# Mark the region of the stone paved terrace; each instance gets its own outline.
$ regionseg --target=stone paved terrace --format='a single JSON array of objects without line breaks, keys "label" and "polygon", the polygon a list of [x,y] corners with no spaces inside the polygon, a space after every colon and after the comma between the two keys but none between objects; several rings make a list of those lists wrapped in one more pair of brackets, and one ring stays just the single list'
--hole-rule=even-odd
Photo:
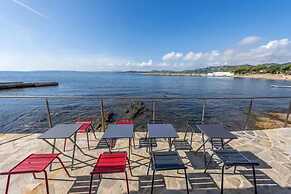
[{"label": "stone paved terrace", "polygon": [[[246,131],[235,132],[240,138],[232,142],[231,146],[246,153],[251,157],[256,158],[261,164],[257,171],[258,192],[263,194],[274,193],[291,193],[291,137],[290,128],[254,131]],[[24,158],[29,154],[33,152],[50,152],[50,148],[44,141],[36,139],[39,134],[0,134],[0,171],[5,171]],[[185,156],[184,162],[189,164],[188,173],[191,193],[205,193],[210,194],[215,193],[219,193],[220,183],[220,169],[214,163],[205,175],[203,171],[202,153],[187,152],[180,152],[181,156]],[[88,193],[89,181],[89,172],[93,168],[79,164],[77,170],[69,171],[73,177],[67,177],[62,169],[59,169],[59,164],[55,164],[52,172],[49,172],[49,185],[51,194],[80,193]],[[134,176],[129,176],[131,193],[150,193],[151,176],[146,176],[146,171],[147,167],[144,164],[148,163],[146,149],[133,149],[132,165]],[[232,174],[233,168],[226,170],[225,183],[225,193],[253,193],[252,177],[249,169],[239,168],[239,174]],[[40,194],[45,193],[45,188],[44,181],[41,174],[38,175],[39,179],[35,179],[29,174],[23,175],[14,175],[11,180],[10,189],[10,193],[17,194]],[[175,171],[166,171],[168,172],[158,173],[157,177],[155,193],[186,193],[185,183],[183,173],[179,174]],[[98,193],[126,193],[126,184],[124,180],[124,174],[104,175],[104,177],[113,177],[114,180],[110,179],[103,179],[101,183],[98,180],[94,182],[94,190],[98,189]],[[102,149],[94,149],[98,142],[92,137],[91,145],[92,147],[90,154],[98,156]],[[78,142],[87,152],[85,135],[78,136]],[[7,176],[0,176],[0,193],[4,193],[4,188]],[[122,150],[127,147],[127,141],[119,140],[115,148]],[[194,149],[198,147],[200,139],[199,133],[194,137],[195,141],[193,144]],[[164,141],[158,142],[159,149],[166,149],[168,144]],[[83,160],[88,160],[93,164],[94,160],[81,156],[78,152],[77,156]],[[66,158],[62,157],[68,167],[71,162]],[[137,133],[136,137],[142,137],[145,133]],[[72,147],[70,143],[68,146],[68,154]],[[62,147],[63,142],[60,141],[58,145]],[[99,138],[103,133],[98,133]],[[180,133],[181,138],[183,134]]]}]

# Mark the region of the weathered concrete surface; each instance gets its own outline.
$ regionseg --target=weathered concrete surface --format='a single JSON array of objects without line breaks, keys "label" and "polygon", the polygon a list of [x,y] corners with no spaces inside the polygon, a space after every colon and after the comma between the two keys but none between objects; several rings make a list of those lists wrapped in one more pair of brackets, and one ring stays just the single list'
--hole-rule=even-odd
[{"label": "weathered concrete surface", "polygon": [[[280,129],[253,131],[243,131],[235,132],[240,138],[232,142],[231,146],[245,152],[252,157],[258,159],[261,164],[257,171],[258,185],[258,189],[259,193],[291,193],[291,138],[290,128]],[[40,134],[0,134],[0,171],[6,171],[24,158],[29,154],[33,152],[50,152],[51,150],[47,143],[37,139]],[[184,162],[189,164],[188,170],[188,175],[191,193],[219,193],[220,183],[220,169],[214,162],[207,174],[203,174],[203,162],[201,153],[195,153],[194,151],[186,152],[180,151],[180,155],[185,157]],[[59,169],[60,165],[56,163],[53,168],[54,170],[49,173],[50,194],[81,193],[88,193],[89,181],[90,180],[89,173],[92,169],[92,167],[79,164],[80,168],[72,171],[69,168],[72,177],[67,177],[63,170]],[[151,182],[151,176],[146,176],[147,166],[142,164],[148,164],[148,155],[145,151],[145,149],[133,149],[132,164],[134,177],[129,175],[131,193],[149,193]],[[253,189],[251,172],[247,169],[243,168],[238,168],[238,174],[233,174],[233,169],[228,169],[225,178],[225,193],[253,193]],[[31,174],[25,174],[23,175],[13,175],[11,180],[9,192],[15,194],[41,194],[45,193],[45,187],[43,179],[34,179]],[[181,170],[179,174],[175,171],[166,171],[168,172],[158,173],[155,184],[156,186],[155,193],[185,193],[185,181]],[[95,186],[95,190],[98,189],[98,193],[126,193],[126,186],[124,174],[115,174],[111,175],[104,175],[104,177],[112,177],[117,180],[107,179],[103,179],[100,184],[96,176]],[[92,150],[88,151],[86,144],[86,139],[84,134],[78,136],[78,142],[85,152],[89,153],[97,157],[105,149],[95,149],[97,142],[91,134],[91,144]],[[128,141],[123,140],[117,140],[116,150],[127,150]],[[0,176],[0,193],[4,193],[4,188],[7,176]],[[198,133],[194,138],[193,147],[194,149],[198,147],[200,142],[200,137]],[[168,146],[166,141],[158,141],[158,149],[167,149]],[[82,160],[89,160],[90,165],[96,161],[82,155],[78,152],[77,157]],[[69,158],[61,157],[66,166],[70,166]],[[66,153],[71,154],[72,145],[68,144]],[[143,137],[145,133],[137,133],[136,138]],[[63,148],[63,141],[58,141],[58,147]],[[98,137],[101,137],[102,133],[97,133]],[[37,177],[44,177],[41,173]],[[138,143],[137,138],[135,143]]]}]

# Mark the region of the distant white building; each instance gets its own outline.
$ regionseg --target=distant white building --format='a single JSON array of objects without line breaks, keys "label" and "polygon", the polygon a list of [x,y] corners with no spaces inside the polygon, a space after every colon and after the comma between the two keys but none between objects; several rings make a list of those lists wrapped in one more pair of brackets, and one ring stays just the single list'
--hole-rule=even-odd
[{"label": "distant white building", "polygon": [[230,72],[214,72],[212,73],[208,73],[207,76],[214,77],[230,77],[234,76],[234,73]]}]

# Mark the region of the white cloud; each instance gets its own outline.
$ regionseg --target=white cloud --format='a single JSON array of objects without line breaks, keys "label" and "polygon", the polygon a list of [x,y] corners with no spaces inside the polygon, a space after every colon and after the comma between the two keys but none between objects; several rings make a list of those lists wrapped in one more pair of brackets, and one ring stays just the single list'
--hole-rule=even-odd
[{"label": "white cloud", "polygon": [[164,60],[162,61],[172,61],[180,59],[183,57],[183,54],[178,52],[172,52],[165,54],[162,59]]},{"label": "white cloud", "polygon": [[261,39],[259,36],[250,36],[246,37],[239,41],[239,45],[251,45],[259,42]]},{"label": "white cloud", "polygon": [[282,47],[281,48],[289,45],[289,43],[290,43],[288,39],[284,38],[286,39],[274,40],[269,42],[265,45],[263,45],[260,47],[267,49],[274,49],[278,48]]},{"label": "white cloud", "polygon": [[232,65],[247,64],[270,63],[274,62],[277,63],[281,63],[291,61],[291,45],[290,41],[286,38],[283,39],[273,40],[259,46],[251,48],[245,49],[247,48],[234,48],[226,49],[221,51],[215,50],[204,52],[195,52],[191,51],[185,54],[181,53],[182,56],[184,56],[183,59],[176,59],[174,64],[168,64],[168,68],[174,68],[178,67],[181,69],[188,69],[208,66],[215,65]]},{"label": "white cloud", "polygon": [[198,60],[202,57],[203,53],[201,52],[195,53],[191,51],[189,52],[184,56],[184,60],[187,61],[194,61]]}]

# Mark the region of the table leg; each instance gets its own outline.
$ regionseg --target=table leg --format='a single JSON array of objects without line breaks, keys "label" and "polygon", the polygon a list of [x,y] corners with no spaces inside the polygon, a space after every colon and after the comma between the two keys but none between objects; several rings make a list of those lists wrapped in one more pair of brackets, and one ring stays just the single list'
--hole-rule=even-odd
[{"label": "table leg", "polygon": [[72,159],[71,166],[71,170],[73,170],[74,160],[75,155],[76,143],[76,139],[77,133],[75,133],[74,136],[74,141],[73,148]]},{"label": "table leg", "polygon": [[150,153],[152,153],[152,138],[149,138],[150,142],[149,140],[150,146]]},{"label": "table leg", "polygon": [[[55,150],[56,143],[56,139],[54,139],[53,142],[52,150],[52,154],[54,154]],[[53,163],[51,163],[50,168],[49,170],[52,171],[52,167]]]},{"label": "table leg", "polygon": [[173,150],[172,149],[172,143],[171,138],[168,138],[169,147],[169,151]]},{"label": "table leg", "polygon": [[131,138],[129,138],[129,162],[131,158]]},{"label": "table leg", "polygon": [[[68,158],[72,159],[72,156],[69,155],[65,153],[60,149],[59,150],[56,146],[55,149],[55,150],[62,154],[64,156]],[[79,162],[87,165],[88,166],[94,167],[93,166],[93,164],[90,164],[80,160],[76,158],[73,159]],[[54,144],[45,139],[42,139],[52,147],[54,146]]]},{"label": "table leg", "polygon": [[202,133],[202,137],[203,147],[203,152],[204,158],[205,168],[206,166],[206,153],[205,142],[206,144],[205,140],[204,133]]},{"label": "table leg", "polygon": [[190,143],[191,141],[191,146],[192,148],[193,138],[193,130],[191,133]]},{"label": "table leg", "polygon": [[203,137],[202,139],[202,143],[199,147],[195,152],[197,152],[202,148],[204,148],[202,147],[206,145],[205,144],[209,141],[210,141],[209,137],[206,141],[205,140],[203,144]]},{"label": "table leg", "polygon": [[73,144],[77,149],[79,149],[82,154],[89,157],[97,159],[96,158],[96,157],[90,155],[85,153],[80,146],[78,146],[77,142],[76,144],[76,139],[74,140],[71,139],[73,138],[68,138]]}]

